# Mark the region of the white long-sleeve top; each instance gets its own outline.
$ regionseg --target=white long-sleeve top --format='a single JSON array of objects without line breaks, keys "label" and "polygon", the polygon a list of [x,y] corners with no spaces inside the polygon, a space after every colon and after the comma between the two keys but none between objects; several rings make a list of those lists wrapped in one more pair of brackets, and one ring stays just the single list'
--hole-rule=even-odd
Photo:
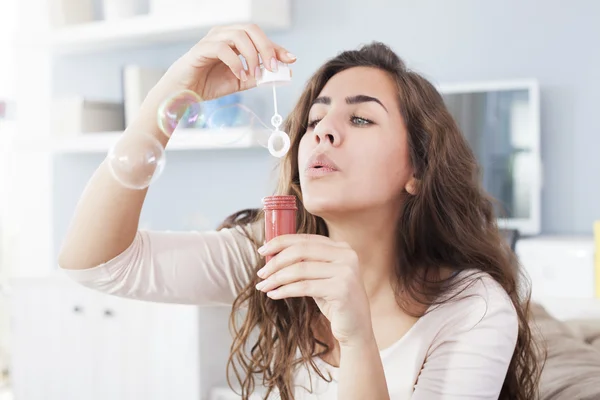
[{"label": "white long-sleeve top", "polygon": [[[380,352],[391,399],[436,400],[497,399],[516,345],[518,326],[516,312],[506,292],[488,274],[477,274],[458,300],[444,304],[422,316],[400,340]],[[242,228],[238,227],[214,232],[167,232],[139,231],[131,245],[120,255],[93,268],[81,270],[64,270],[71,278],[85,286],[110,294],[147,301],[204,305],[232,303],[241,287],[248,283],[258,261],[258,255],[250,241],[242,232]],[[299,370],[295,378],[297,400],[337,400],[337,369],[317,358],[317,363],[322,371],[331,372],[333,382],[322,381],[313,371]],[[256,225],[251,229],[257,238],[261,237],[260,227]],[[310,394],[305,388],[311,388],[311,377],[313,390]]]}]

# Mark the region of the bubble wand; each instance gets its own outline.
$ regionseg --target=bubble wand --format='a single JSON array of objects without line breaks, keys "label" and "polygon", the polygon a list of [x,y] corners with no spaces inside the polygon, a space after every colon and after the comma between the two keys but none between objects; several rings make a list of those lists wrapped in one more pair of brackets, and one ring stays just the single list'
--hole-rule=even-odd
[{"label": "bubble wand", "polygon": [[283,121],[282,117],[278,112],[278,104],[276,87],[289,83],[291,80],[291,71],[288,65],[279,61],[275,71],[270,71],[261,65],[261,74],[257,81],[257,86],[269,85],[272,86],[274,109],[274,113],[271,119],[271,123],[274,129],[268,139],[268,149],[271,155],[280,158],[287,154],[290,148],[290,139],[287,133],[279,129]]}]

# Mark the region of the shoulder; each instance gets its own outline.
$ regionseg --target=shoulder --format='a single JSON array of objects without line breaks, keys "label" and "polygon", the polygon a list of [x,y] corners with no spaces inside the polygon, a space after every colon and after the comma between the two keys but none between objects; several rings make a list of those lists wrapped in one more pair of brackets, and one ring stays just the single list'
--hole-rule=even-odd
[{"label": "shoulder", "polygon": [[470,338],[478,338],[473,332],[480,332],[482,339],[495,337],[509,344],[514,342],[516,344],[519,322],[516,310],[510,297],[501,285],[488,274],[479,271],[469,270],[460,272],[455,278],[456,288],[443,296],[441,304],[433,307],[430,311],[432,319],[438,321],[438,341],[458,336],[470,332]]},{"label": "shoulder", "polygon": [[517,313],[508,294],[490,275],[475,271],[463,271],[455,279],[458,288],[445,294],[441,304],[429,310],[423,319],[427,321],[427,332],[431,335],[424,356],[424,363],[418,377],[413,398],[457,398],[497,399],[499,395],[515,350],[518,334],[518,322]]}]

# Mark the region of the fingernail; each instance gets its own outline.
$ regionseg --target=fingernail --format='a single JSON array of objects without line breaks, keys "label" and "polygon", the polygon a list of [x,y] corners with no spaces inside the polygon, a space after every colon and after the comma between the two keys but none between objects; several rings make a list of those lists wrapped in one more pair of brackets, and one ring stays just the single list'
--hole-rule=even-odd
[{"label": "fingernail", "polygon": [[246,72],[243,68],[240,73],[241,80],[245,82],[248,79],[247,76]]},{"label": "fingernail", "polygon": [[258,271],[257,274],[259,277],[264,278],[265,274],[265,272],[266,272],[264,267]]},{"label": "fingernail", "polygon": [[271,61],[271,68],[273,72],[276,72],[278,69],[278,64],[276,59],[274,58],[272,58]]},{"label": "fingernail", "polygon": [[287,55],[287,57],[295,60],[296,58],[297,57],[293,54],[288,52],[286,55]]},{"label": "fingernail", "polygon": [[266,281],[264,280],[260,282],[256,285],[256,289],[258,290],[262,290],[266,285]]},{"label": "fingernail", "polygon": [[255,71],[255,79],[260,79],[261,75],[261,70],[259,66],[256,66]]},{"label": "fingernail", "polygon": [[259,252],[257,253],[264,254],[265,250],[265,247],[267,246],[264,245],[262,246],[260,248],[259,247],[257,251]]}]

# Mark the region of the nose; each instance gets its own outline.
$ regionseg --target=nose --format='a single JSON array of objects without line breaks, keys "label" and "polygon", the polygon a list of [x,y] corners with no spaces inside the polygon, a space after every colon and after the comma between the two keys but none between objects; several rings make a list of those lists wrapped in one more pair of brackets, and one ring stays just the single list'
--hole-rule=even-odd
[{"label": "nose", "polygon": [[338,147],[341,143],[342,136],[340,133],[332,116],[326,116],[315,126],[314,131],[314,137],[317,145],[321,144],[326,142],[335,147]]}]

